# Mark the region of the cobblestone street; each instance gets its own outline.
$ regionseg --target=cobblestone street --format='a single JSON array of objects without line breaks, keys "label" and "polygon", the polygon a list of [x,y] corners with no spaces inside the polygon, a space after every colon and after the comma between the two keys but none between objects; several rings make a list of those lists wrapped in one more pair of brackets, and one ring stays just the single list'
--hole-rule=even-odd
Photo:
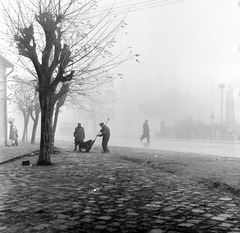
[{"label": "cobblestone street", "polygon": [[[148,232],[153,233],[172,232],[240,232],[239,200],[228,193],[211,190],[193,178],[172,174],[124,159],[118,156],[120,150],[114,147],[109,154],[102,154],[95,150],[90,153],[83,153],[68,151],[63,151],[59,154],[52,155],[53,166],[36,166],[37,156],[27,157],[1,164],[0,175],[0,232],[6,233],[19,232],[42,232],[46,233],[55,232]],[[31,160],[31,166],[22,166],[22,160]]]}]

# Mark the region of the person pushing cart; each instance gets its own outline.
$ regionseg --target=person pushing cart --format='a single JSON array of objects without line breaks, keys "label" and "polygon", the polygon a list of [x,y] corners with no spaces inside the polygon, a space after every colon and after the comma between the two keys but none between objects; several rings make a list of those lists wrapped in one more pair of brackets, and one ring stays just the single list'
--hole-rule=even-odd
[{"label": "person pushing cart", "polygon": [[109,149],[108,148],[108,142],[110,138],[110,130],[108,126],[102,122],[98,125],[100,125],[102,129],[100,130],[100,134],[97,136],[102,137],[102,146],[103,150],[102,153],[110,153]]}]

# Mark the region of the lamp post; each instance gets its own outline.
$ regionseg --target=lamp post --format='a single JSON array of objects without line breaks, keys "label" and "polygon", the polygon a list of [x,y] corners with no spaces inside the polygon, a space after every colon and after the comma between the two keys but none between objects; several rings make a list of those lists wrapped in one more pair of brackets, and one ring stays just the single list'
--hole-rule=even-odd
[{"label": "lamp post", "polygon": [[214,114],[215,113],[211,112],[211,138],[213,141],[214,137],[214,131],[213,124],[214,118]]},{"label": "lamp post", "polygon": [[213,106],[213,98],[212,83],[212,76],[211,79],[211,138],[213,141],[214,137],[214,130],[213,123],[214,119]]},{"label": "lamp post", "polygon": [[225,84],[220,84],[219,87],[221,90],[221,139],[223,139],[223,90],[225,86]]}]

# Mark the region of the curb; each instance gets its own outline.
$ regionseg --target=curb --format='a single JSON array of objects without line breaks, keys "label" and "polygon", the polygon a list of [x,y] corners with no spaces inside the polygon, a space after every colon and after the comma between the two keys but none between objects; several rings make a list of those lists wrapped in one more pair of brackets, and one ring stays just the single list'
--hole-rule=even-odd
[{"label": "curb", "polygon": [[39,154],[39,150],[35,150],[37,151],[30,152],[26,154],[17,156],[13,158],[0,162],[0,166],[1,165],[12,162],[19,159],[26,157],[31,157]]},{"label": "curb", "polygon": [[[26,157],[32,157],[36,155],[39,155],[40,150],[36,150],[36,151],[29,152],[25,154],[17,156],[13,158],[0,162],[0,166],[1,165],[12,162],[19,159]],[[54,149],[52,153],[53,154],[57,154],[61,153],[61,150],[59,148],[55,147],[54,148]]]}]

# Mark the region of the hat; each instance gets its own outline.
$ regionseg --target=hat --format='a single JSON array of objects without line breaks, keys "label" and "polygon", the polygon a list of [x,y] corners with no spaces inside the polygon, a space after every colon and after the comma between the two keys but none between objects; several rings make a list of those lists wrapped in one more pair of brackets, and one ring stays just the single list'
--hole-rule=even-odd
[{"label": "hat", "polygon": [[105,124],[103,123],[102,121],[99,125],[101,126]]}]

